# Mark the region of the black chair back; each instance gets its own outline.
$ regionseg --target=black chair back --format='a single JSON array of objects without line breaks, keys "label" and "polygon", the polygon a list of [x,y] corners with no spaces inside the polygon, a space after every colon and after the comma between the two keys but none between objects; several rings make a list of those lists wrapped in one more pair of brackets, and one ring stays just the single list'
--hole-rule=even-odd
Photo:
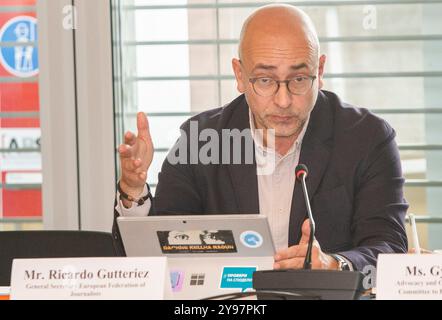
[{"label": "black chair back", "polygon": [[117,256],[113,243],[112,235],[110,233],[79,231],[6,231],[0,233],[0,286],[10,286],[10,280],[12,264],[13,260],[19,258],[65,258],[88,257],[113,257]]}]

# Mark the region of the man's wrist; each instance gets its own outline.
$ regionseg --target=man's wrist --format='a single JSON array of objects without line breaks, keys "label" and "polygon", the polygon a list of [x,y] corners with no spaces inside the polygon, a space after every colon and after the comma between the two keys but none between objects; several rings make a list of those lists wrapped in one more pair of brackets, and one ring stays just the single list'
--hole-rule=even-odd
[{"label": "man's wrist", "polygon": [[140,192],[138,197],[134,197],[126,193],[122,188],[119,181],[117,185],[117,189],[118,193],[117,193],[119,200],[126,209],[131,209],[134,203],[138,205],[139,206],[143,205],[148,199],[152,199],[150,192],[150,189],[147,184],[144,184],[143,188],[144,189]]},{"label": "man's wrist", "polygon": [[120,200],[123,205],[125,209],[129,209],[132,208],[132,207],[134,203],[134,202],[128,200],[120,197]]},{"label": "man's wrist", "polygon": [[337,267],[333,270],[345,271],[349,271],[352,269],[350,265],[348,260],[338,254],[331,254],[330,256],[332,257],[335,262]]},{"label": "man's wrist", "polygon": [[328,255],[329,259],[329,265],[328,269],[331,270],[339,270],[339,264],[338,260],[333,256],[335,255]]},{"label": "man's wrist", "polygon": [[120,190],[118,191],[122,192],[121,191],[130,196],[133,198],[139,198],[142,194],[144,190],[145,186],[144,183],[142,186],[138,187],[130,187],[122,180],[121,179],[118,183]]}]

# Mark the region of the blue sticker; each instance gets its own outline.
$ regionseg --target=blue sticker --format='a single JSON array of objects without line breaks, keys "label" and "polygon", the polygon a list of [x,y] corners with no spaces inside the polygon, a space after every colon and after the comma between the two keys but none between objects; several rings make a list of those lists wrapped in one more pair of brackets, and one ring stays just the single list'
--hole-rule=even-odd
[{"label": "blue sticker", "polygon": [[221,286],[220,284],[221,289],[241,289],[242,292],[244,292],[248,289],[253,289],[253,273],[258,269],[255,267],[224,267],[221,280]]},{"label": "blue sticker", "polygon": [[254,231],[244,231],[240,236],[241,243],[245,246],[251,248],[258,248],[262,246],[263,242],[263,238],[258,232]]},{"label": "blue sticker", "polygon": [[39,73],[38,56],[38,51],[37,44],[38,40],[37,25],[37,19],[30,16],[18,16],[7,21],[0,31],[0,42],[7,42],[11,43],[11,46],[4,46],[0,47],[0,62],[5,69],[14,76],[25,78],[35,76]]}]

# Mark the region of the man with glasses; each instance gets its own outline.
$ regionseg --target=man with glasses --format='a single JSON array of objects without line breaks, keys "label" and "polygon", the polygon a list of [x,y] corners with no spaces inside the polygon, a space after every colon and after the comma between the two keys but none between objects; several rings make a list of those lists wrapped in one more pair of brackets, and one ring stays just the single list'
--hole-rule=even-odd
[{"label": "man with glasses", "polygon": [[[269,5],[256,10],[245,22],[241,33],[238,59],[233,59],[232,64],[240,96],[226,106],[199,114],[183,124],[182,129],[185,134],[177,142],[190,146],[192,120],[198,124],[200,132],[206,129],[215,130],[221,138],[223,130],[250,130],[249,136],[253,144],[253,163],[223,163],[183,163],[171,164],[166,158],[161,171],[155,197],[152,197],[145,182],[153,156],[153,147],[146,116],[140,113],[137,118],[138,134],[126,133],[125,143],[119,147],[122,173],[118,186],[115,216],[140,216],[150,214],[247,214],[258,213],[267,215],[277,251],[274,269],[302,268],[310,232],[301,185],[295,181],[295,167],[301,162],[309,167],[308,185],[316,227],[316,238],[312,254],[312,268],[319,269],[363,270],[366,266],[375,265],[379,253],[407,252],[407,241],[404,225],[404,218],[408,207],[403,197],[403,180],[394,130],[384,121],[365,110],[343,103],[334,93],[322,90],[326,57],[320,54],[319,41],[313,24],[304,12],[290,5]],[[260,174],[260,167],[270,158],[275,159],[270,173]],[[114,237],[119,242],[118,227],[114,224]],[[191,147],[186,149],[191,157],[195,155]],[[228,150],[222,149],[220,157]]]}]

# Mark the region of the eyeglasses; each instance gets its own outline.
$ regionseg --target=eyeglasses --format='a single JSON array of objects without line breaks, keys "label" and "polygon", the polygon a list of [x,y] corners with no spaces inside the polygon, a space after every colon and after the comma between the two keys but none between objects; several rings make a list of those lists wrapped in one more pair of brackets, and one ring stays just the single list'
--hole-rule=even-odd
[{"label": "eyeglasses", "polygon": [[302,75],[298,75],[291,79],[285,80],[277,80],[267,77],[249,78],[249,82],[251,83],[254,90],[257,95],[264,97],[269,97],[275,95],[278,91],[280,87],[281,83],[286,84],[287,89],[291,94],[296,95],[303,95],[307,93],[312,87],[314,82],[317,77],[316,76]]}]

